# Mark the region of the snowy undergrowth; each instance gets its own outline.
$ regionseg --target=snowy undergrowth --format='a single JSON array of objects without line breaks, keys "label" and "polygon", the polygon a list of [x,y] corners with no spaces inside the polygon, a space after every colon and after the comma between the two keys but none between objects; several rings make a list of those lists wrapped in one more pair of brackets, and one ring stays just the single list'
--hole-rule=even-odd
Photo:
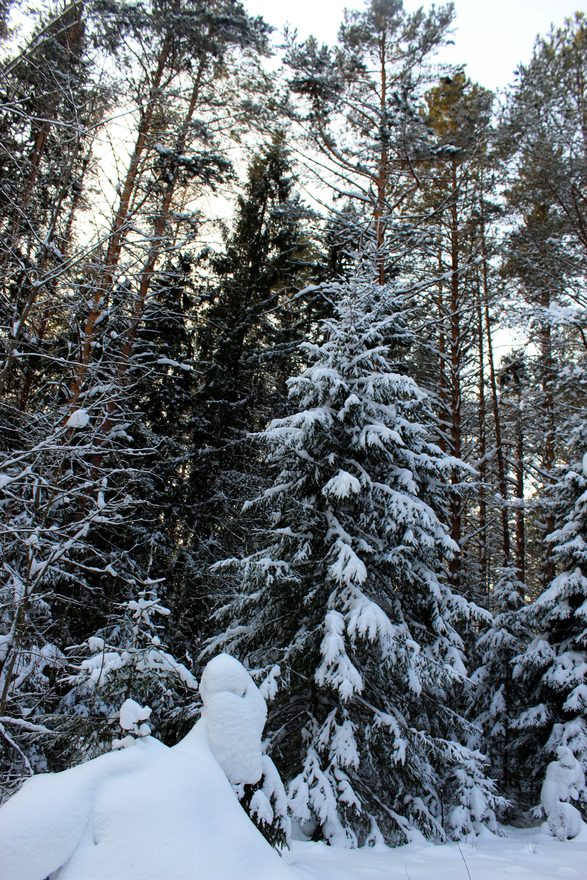
[{"label": "snowy undergrowth", "polygon": [[[114,880],[236,880],[241,877],[257,880],[293,880],[292,873],[248,818],[238,802],[231,784],[251,785],[259,781],[264,770],[261,741],[266,712],[265,702],[248,673],[237,660],[221,654],[209,663],[203,673],[200,688],[203,704],[202,716],[187,736],[170,749],[151,736],[142,736],[130,747],[108,753],[63,772],[34,775],[0,810],[0,880]],[[126,700],[120,721],[130,729],[147,716],[138,704]]]}]

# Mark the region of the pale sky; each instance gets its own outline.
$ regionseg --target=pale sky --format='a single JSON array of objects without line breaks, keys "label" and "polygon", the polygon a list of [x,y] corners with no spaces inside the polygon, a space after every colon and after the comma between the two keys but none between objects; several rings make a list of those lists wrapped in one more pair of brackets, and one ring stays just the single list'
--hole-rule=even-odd
[{"label": "pale sky", "polygon": [[[583,0],[455,0],[456,20],[455,44],[441,58],[451,63],[466,64],[466,72],[470,78],[491,89],[501,88],[512,81],[514,71],[518,64],[529,60],[536,35],[547,33],[552,23],[559,24],[576,11],[586,11]],[[335,40],[344,7],[362,8],[362,0],[276,0],[244,0],[249,13],[262,15],[266,21],[279,29],[286,23],[295,26],[302,38],[312,34],[322,41],[331,43]],[[431,5],[430,0],[404,0],[405,7],[410,10]]]}]

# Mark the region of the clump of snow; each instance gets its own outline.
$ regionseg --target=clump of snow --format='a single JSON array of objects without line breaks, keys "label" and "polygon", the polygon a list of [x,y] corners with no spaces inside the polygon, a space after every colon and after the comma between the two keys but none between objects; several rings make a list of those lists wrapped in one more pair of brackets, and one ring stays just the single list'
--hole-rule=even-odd
[{"label": "clump of snow", "polygon": [[262,759],[261,740],[267,713],[265,700],[249,674],[238,661],[226,654],[220,654],[208,663],[201,677],[200,692],[204,707],[203,712],[211,751],[232,784],[255,783],[262,777]]},{"label": "clump of snow", "polygon": [[129,698],[122,704],[119,715],[119,724],[123,731],[126,731],[133,736],[126,737],[121,741],[114,741],[119,745],[123,745],[132,744],[134,741],[133,737],[141,737],[148,736],[151,732],[151,726],[147,723],[152,711],[150,707],[142,707],[135,701]]},{"label": "clump of snow", "polygon": [[260,692],[266,701],[270,701],[274,699],[279,687],[279,679],[281,675],[281,669],[278,664],[274,664],[271,668],[259,687]]},{"label": "clump of snow", "polygon": [[[6,880],[89,880],[293,880],[294,874],[265,840],[242,809],[212,747],[212,743],[231,771],[245,782],[261,776],[260,739],[266,704],[246,671],[238,662],[224,655],[212,661],[202,675],[202,692],[206,713],[182,741],[170,749],[149,736],[137,740],[133,748],[110,753],[63,772],[38,775],[26,782],[19,792],[0,809],[0,878]],[[146,710],[125,703],[120,722],[137,724]],[[269,818],[268,804],[259,796],[255,805],[258,812]],[[244,734],[244,760],[239,761],[239,742]],[[227,721],[222,744],[221,723]],[[272,791],[262,790],[269,802]],[[253,749],[253,732],[259,741]],[[209,739],[209,724],[215,732]]]},{"label": "clump of snow", "polygon": [[66,426],[73,429],[84,428],[88,425],[90,418],[86,409],[81,408],[74,411],[69,417],[66,423]]},{"label": "clump of snow", "polygon": [[120,710],[119,723],[124,730],[136,732],[140,726],[142,722],[146,721],[150,716],[152,710],[148,707],[142,707],[135,701],[131,699],[127,699],[123,704]]},{"label": "clump of snow", "polygon": [[361,483],[356,477],[344,470],[339,470],[337,474],[328,481],[321,491],[325,495],[331,495],[337,498],[345,498],[352,494],[358,494],[361,490]]},{"label": "clump of snow", "polygon": [[332,609],[327,612],[324,622],[324,635],[320,647],[322,660],[315,674],[316,681],[320,686],[328,683],[337,689],[343,702],[349,699],[356,693],[360,693],[363,689],[363,683],[361,675],[351,661],[347,653],[344,636],[345,632],[345,623],[344,616],[338,611]]},{"label": "clump of snow", "polygon": [[585,792],[585,774],[579,763],[569,748],[561,745],[557,750],[557,760],[552,762],[548,765],[545,778],[541,792],[541,804],[546,815],[548,826],[552,834],[561,841],[578,837],[583,824],[580,812],[568,801],[578,799],[581,793]]}]

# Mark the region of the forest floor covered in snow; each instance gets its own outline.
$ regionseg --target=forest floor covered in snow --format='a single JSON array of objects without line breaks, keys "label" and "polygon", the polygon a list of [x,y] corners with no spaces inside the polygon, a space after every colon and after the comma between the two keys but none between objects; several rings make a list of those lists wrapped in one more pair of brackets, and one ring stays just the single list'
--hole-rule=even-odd
[{"label": "forest floor covered in snow", "polygon": [[295,842],[284,858],[301,880],[400,880],[495,880],[502,877],[523,880],[552,880],[558,878],[587,880],[587,828],[583,829],[579,837],[562,843],[540,828],[522,829],[506,828],[503,837],[488,835],[460,844],[433,845],[426,843],[414,843],[394,849],[383,847],[343,850],[330,847],[324,844]]},{"label": "forest floor covered in snow", "polygon": [[[172,748],[147,735],[132,739],[128,745],[58,773],[37,774],[26,781],[18,792],[0,808],[0,880],[145,880],[368,880],[495,880],[504,876],[517,880],[587,880],[587,826],[568,802],[559,800],[567,796],[566,767],[574,780],[575,767],[553,762],[549,781],[560,813],[577,836],[568,841],[556,839],[544,826],[526,829],[505,828],[500,836],[487,832],[460,843],[433,845],[420,837],[403,847],[376,846],[352,850],[296,840],[281,858],[258,831],[236,798],[234,786],[263,782],[257,793],[257,808],[271,810],[270,795],[283,814],[286,795],[273,765],[262,751],[262,733],[266,717],[266,702],[247,670],[234,658],[222,653],[208,662],[201,679],[202,714],[190,732]],[[149,711],[127,699],[120,712],[121,728],[139,734]]]}]

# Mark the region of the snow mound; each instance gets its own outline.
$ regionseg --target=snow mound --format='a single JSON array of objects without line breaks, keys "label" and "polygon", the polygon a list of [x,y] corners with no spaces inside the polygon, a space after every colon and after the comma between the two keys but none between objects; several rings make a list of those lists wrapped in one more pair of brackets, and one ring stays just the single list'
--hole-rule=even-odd
[{"label": "snow mound", "polygon": [[211,750],[230,782],[234,784],[258,782],[262,774],[262,762],[261,739],[267,713],[265,700],[249,674],[238,661],[226,654],[221,654],[209,662],[201,676],[200,693],[204,704],[203,717],[206,721],[206,727]]},{"label": "snow mound", "polygon": [[[147,735],[127,749],[105,755],[60,773],[35,776],[0,809],[0,879],[12,880],[101,880],[293,880],[292,871],[259,833],[241,807],[213,748],[238,778],[260,777],[260,734],[266,710],[264,702],[248,673],[235,661],[223,655],[210,662],[201,679],[205,714],[183,740],[170,749]],[[128,721],[139,722],[135,708],[127,706]],[[244,759],[240,761],[238,743],[242,733],[244,740]],[[241,727],[237,727],[237,707],[241,708]],[[220,721],[227,721],[222,743]],[[257,747],[253,749],[253,731],[258,731]],[[215,732],[210,741],[208,724]]]}]

